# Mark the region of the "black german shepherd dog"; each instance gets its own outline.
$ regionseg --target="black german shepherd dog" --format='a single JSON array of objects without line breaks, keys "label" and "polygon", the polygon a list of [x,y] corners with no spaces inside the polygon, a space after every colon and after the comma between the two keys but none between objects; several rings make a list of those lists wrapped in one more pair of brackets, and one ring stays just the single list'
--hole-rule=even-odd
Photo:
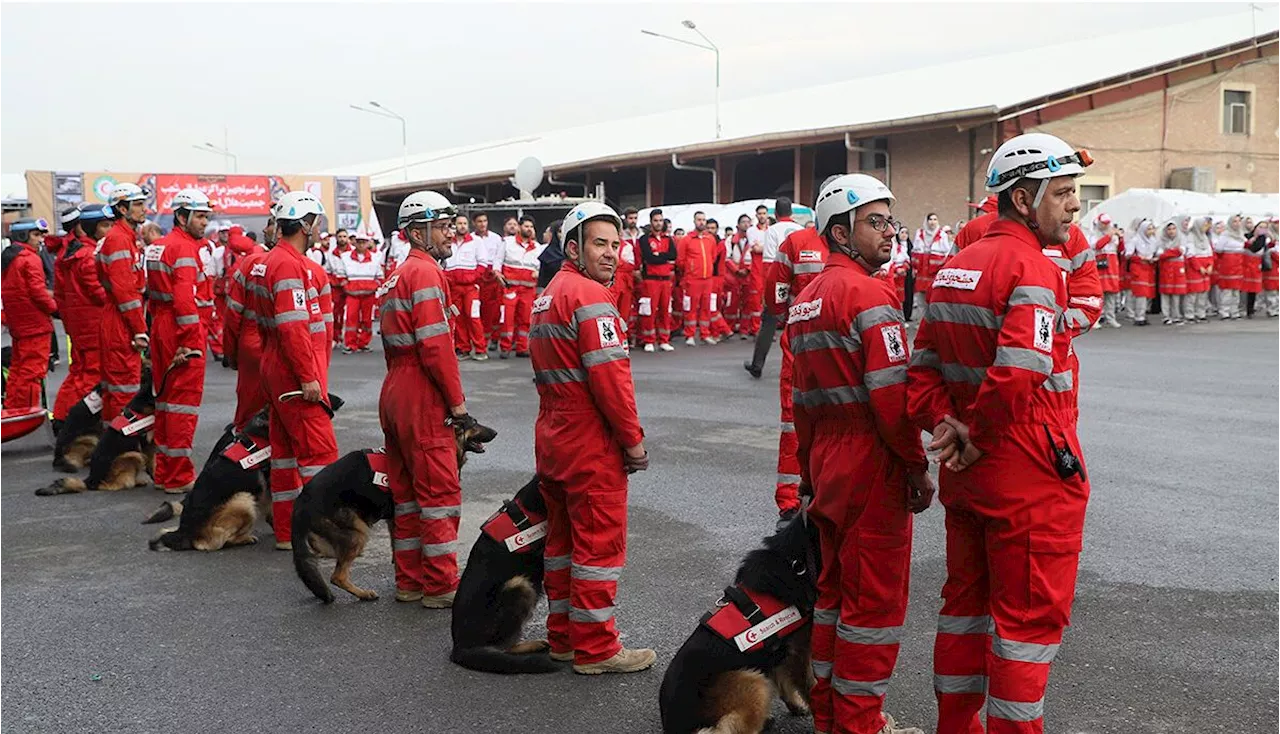
[{"label": "black german shepherd dog", "polygon": [[105,392],[105,383],[100,383],[88,394],[80,400],[69,410],[66,418],[58,428],[55,439],[53,466],[55,470],[71,473],[75,473],[86,466],[92,453],[98,442],[103,426],[101,415],[103,396]]},{"label": "black german shepherd dog", "polygon": [[[88,460],[89,474],[87,478],[65,477],[37,490],[35,495],[44,496],[82,492],[86,490],[113,491],[151,484],[150,473],[154,466],[153,430],[147,421],[154,422],[155,402],[152,387],[152,370],[144,359],[139,390],[120,414],[130,425],[121,428],[102,423],[88,408],[83,399],[69,414],[58,435],[58,443],[82,447],[73,452],[76,456],[88,444],[82,439],[90,432],[94,420],[102,427]],[[55,466],[58,458],[55,448]]]},{"label": "black german shepherd dog", "polygon": [[[539,479],[536,475],[491,517],[472,548],[459,584],[452,609],[452,662],[482,672],[511,674],[556,672],[564,667],[547,656],[548,645],[545,640],[521,641],[522,630],[543,592],[544,533],[546,512]],[[497,534],[510,538],[509,542],[494,537],[486,530],[500,520],[505,530]],[[525,544],[524,537],[534,538]]]},{"label": "black german shepherd dog", "polygon": [[[792,714],[807,714],[810,710],[808,700],[813,681],[810,663],[810,637],[813,608],[817,598],[816,581],[820,570],[818,531],[802,512],[744,558],[731,585],[713,611],[706,614],[671,662],[660,688],[661,717],[666,734],[686,734],[702,730],[721,732],[761,732],[767,725],[775,688]],[[761,623],[755,630],[769,626],[758,604],[760,591],[789,610],[789,634],[775,634],[758,643],[747,631],[732,640],[713,630],[712,617],[725,607],[737,607],[749,624]],[[787,619],[785,610],[773,619]]]},{"label": "black german shepherd dog", "polygon": [[[350,569],[367,542],[369,528],[380,520],[393,520],[394,504],[389,488],[377,478],[368,456],[382,451],[365,449],[351,452],[328,466],[306,483],[295,502],[292,517],[293,556],[296,573],[310,591],[325,604],[334,602],[334,596],[319,570],[315,550],[337,560],[329,582],[362,600],[378,599],[377,592],[356,586],[350,579]],[[484,445],[496,438],[496,431],[472,420],[465,428],[455,425],[456,454],[460,470],[466,459],[466,453],[484,453]]]}]

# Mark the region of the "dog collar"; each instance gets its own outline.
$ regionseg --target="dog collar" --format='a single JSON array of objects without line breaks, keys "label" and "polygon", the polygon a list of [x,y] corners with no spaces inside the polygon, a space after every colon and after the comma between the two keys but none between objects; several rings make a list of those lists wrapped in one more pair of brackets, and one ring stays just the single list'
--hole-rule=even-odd
[{"label": "dog collar", "polygon": [[716,609],[704,615],[701,623],[726,642],[733,645],[741,652],[754,652],[767,648],[774,648],[785,638],[800,628],[806,620],[806,616],[795,605],[787,605],[771,595],[741,586],[728,586]]},{"label": "dog collar", "polygon": [[510,553],[528,553],[546,534],[546,518],[529,512],[514,500],[509,500],[482,525],[482,531],[492,539],[505,545]]},{"label": "dog collar", "polygon": [[389,490],[388,458],[385,452],[385,448],[370,449],[365,452],[367,460],[373,473],[373,484],[388,491]]},{"label": "dog collar", "polygon": [[271,457],[271,448],[269,444],[265,445],[258,444],[253,437],[241,434],[237,435],[235,439],[222,453],[224,457],[240,465],[243,469],[248,470],[254,468]]},{"label": "dog collar", "polygon": [[137,416],[126,407],[119,415],[110,422],[110,427],[126,436],[131,436],[153,426],[155,422],[155,415]]}]

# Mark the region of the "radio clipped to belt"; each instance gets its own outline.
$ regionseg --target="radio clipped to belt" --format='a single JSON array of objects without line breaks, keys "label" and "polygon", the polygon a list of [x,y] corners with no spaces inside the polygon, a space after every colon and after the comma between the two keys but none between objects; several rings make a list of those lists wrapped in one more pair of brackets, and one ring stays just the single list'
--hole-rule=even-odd
[{"label": "radio clipped to belt", "polygon": [[1059,447],[1052,435],[1046,423],[1044,428],[1051,451],[1055,470],[1061,479],[1066,480],[1078,473],[1082,481],[1087,481],[1086,471],[1082,462],[1076,457],[1067,443]]}]

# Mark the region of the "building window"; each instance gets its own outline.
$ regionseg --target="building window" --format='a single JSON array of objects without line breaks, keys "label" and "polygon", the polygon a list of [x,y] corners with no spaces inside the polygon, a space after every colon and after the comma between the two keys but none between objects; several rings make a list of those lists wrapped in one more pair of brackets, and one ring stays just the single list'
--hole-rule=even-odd
[{"label": "building window", "polygon": [[859,145],[865,148],[871,148],[875,152],[859,151],[859,170],[866,171],[881,170],[887,167],[888,137],[877,137],[877,138],[858,140]]},{"label": "building window", "polygon": [[1228,134],[1237,134],[1246,135],[1250,134],[1251,92],[1243,90],[1225,89],[1223,93],[1223,133]]},{"label": "building window", "polygon": [[1084,217],[1091,209],[1109,198],[1109,191],[1110,187],[1105,185],[1081,185],[1079,189],[1079,197],[1082,207],[1079,217]]}]

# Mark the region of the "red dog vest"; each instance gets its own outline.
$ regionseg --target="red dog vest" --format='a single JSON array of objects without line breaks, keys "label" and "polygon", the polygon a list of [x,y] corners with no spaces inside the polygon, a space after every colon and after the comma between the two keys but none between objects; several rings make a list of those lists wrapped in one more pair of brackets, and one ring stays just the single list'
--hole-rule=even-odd
[{"label": "red dog vest", "polygon": [[388,458],[385,452],[385,448],[379,448],[366,451],[366,457],[373,472],[373,484],[389,492]]},{"label": "red dog vest", "polygon": [[482,531],[495,541],[505,544],[509,552],[518,553],[527,552],[546,536],[546,519],[528,511],[516,501],[506,501],[482,526]]},{"label": "red dog vest", "polygon": [[774,645],[797,630],[805,623],[805,615],[794,605],[787,605],[770,595],[740,586],[726,587],[721,606],[704,616],[701,623],[742,652],[754,652],[764,649],[768,641],[772,639]]},{"label": "red dog vest", "polygon": [[126,436],[131,436],[153,426],[156,420],[154,415],[140,416],[136,416],[126,408],[126,409],[109,423],[110,427],[115,430]]},{"label": "red dog vest", "polygon": [[270,444],[264,446],[257,443],[253,436],[241,435],[221,453],[224,457],[238,464],[245,470],[252,469],[271,457]]}]

